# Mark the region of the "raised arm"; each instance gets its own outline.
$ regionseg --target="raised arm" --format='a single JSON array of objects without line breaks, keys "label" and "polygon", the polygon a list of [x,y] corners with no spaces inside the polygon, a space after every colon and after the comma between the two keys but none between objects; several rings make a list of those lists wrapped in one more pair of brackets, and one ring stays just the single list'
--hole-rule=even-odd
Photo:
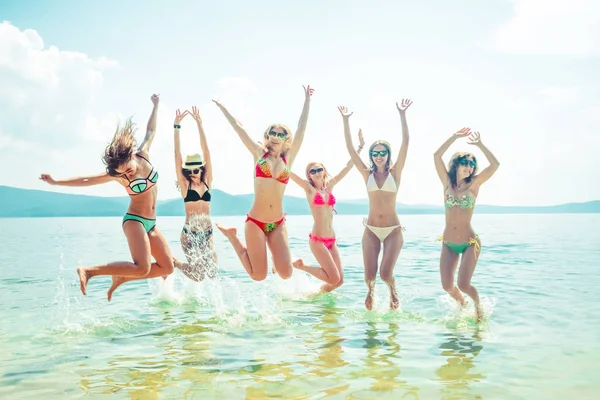
[{"label": "raised arm", "polygon": [[434,161],[437,173],[442,184],[445,186],[448,184],[448,171],[444,163],[442,158],[444,154],[450,146],[457,138],[469,136],[470,132],[470,128],[463,128],[457,132],[447,139],[434,154]]},{"label": "raised arm", "polygon": [[365,180],[368,178],[368,169],[360,157],[359,153],[355,150],[352,143],[350,126],[349,123],[349,119],[353,112],[349,112],[346,107],[342,106],[337,107],[343,118],[344,130],[344,134],[346,146],[350,156],[353,163],[359,171]]},{"label": "raised arm", "polygon": [[40,179],[47,183],[52,185],[63,186],[79,187],[86,186],[91,186],[105,183],[118,179],[115,177],[111,176],[106,172],[105,172],[98,175],[82,177],[78,177],[62,180],[55,180],[48,174],[41,174]]},{"label": "raised arm", "polygon": [[157,114],[159,102],[159,97],[156,93],[151,96],[151,100],[153,104],[153,108],[147,125],[146,134],[143,140],[138,149],[139,151],[148,155],[149,151],[155,135],[156,130],[156,126]]},{"label": "raised arm", "polygon": [[310,192],[312,188],[312,185],[306,180],[299,176],[293,172],[291,172],[290,175],[291,179],[303,189],[307,192]]},{"label": "raised arm", "polygon": [[469,144],[477,146],[483,153],[486,157],[490,164],[490,165],[474,177],[473,182],[478,186],[482,184],[492,177],[499,167],[499,162],[496,158],[491,152],[481,141],[479,132],[473,132],[470,138]]},{"label": "raised arm", "polygon": [[175,167],[176,174],[179,185],[184,194],[183,189],[186,179],[181,171],[183,162],[181,150],[180,133],[181,126],[179,125],[184,117],[190,113],[186,110],[182,114],[179,109],[176,110],[176,114],[174,122],[174,145]]},{"label": "raised arm", "polygon": [[314,89],[310,88],[310,85],[306,86],[303,86],[305,93],[305,99],[302,112],[299,121],[297,129],[294,135],[293,141],[287,155],[287,158],[290,165],[292,164],[299,150],[304,138],[305,131],[306,129],[310,106],[310,100]]},{"label": "raised arm", "polygon": [[246,131],[240,122],[232,116],[226,108],[217,100],[212,101],[217,105],[240,138],[249,151],[256,157],[260,156],[261,151],[262,152],[263,148],[260,144],[253,140]]},{"label": "raised arm", "polygon": [[191,114],[196,122],[199,134],[200,144],[205,164],[205,168],[206,174],[205,173],[206,180],[206,184],[210,187],[212,187],[212,177],[213,179],[212,171],[212,167],[210,153],[207,142],[206,136],[203,128],[203,124],[197,107],[193,106]]},{"label": "raised arm", "polygon": [[393,166],[394,172],[395,177],[397,181],[399,180],[403,169],[405,165],[407,154],[409,142],[409,131],[407,122],[406,117],[406,110],[413,102],[409,99],[402,99],[401,104],[396,103],[397,108],[400,116],[402,129],[402,142],[398,156],[396,161]]},{"label": "raised arm", "polygon": [[[350,159],[345,167],[335,176],[329,180],[328,185],[331,189],[343,179],[353,167],[354,163],[352,159]],[[362,130],[359,130],[358,136],[359,138],[359,145],[357,149],[357,152],[359,155],[364,146],[364,139],[362,134]]]}]

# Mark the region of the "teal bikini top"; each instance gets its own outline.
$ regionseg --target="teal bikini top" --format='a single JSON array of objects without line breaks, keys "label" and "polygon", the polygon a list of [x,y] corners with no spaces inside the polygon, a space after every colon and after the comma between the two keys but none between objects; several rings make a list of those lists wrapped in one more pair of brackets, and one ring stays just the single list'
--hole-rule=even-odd
[{"label": "teal bikini top", "polygon": [[475,197],[471,195],[467,194],[463,195],[459,197],[456,197],[451,194],[446,194],[445,205],[446,208],[450,208],[456,206],[465,209],[474,208],[475,204]]}]

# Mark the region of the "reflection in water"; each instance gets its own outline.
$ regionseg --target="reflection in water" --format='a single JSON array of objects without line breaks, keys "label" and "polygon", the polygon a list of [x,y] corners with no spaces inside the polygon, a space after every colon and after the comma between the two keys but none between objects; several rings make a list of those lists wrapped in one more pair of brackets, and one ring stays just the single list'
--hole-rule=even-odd
[{"label": "reflection in water", "polygon": [[[410,385],[404,380],[399,379],[401,372],[400,365],[401,363],[400,346],[397,338],[399,330],[398,324],[394,322],[388,324],[389,329],[382,329],[374,322],[367,322],[366,336],[363,347],[367,350],[367,354],[364,360],[364,367],[361,372],[362,375],[370,377],[374,380],[370,386],[370,390],[376,393],[376,398],[381,398],[385,393],[387,398],[396,398],[409,396],[408,398],[418,398],[418,387]],[[387,338],[377,338],[381,335],[384,335],[389,332]]]},{"label": "reflection in water", "polygon": [[472,389],[469,385],[474,382],[478,382],[486,377],[485,375],[472,371],[475,366],[474,359],[484,347],[479,343],[481,342],[480,329],[477,327],[475,331],[472,335],[454,332],[444,333],[443,338],[444,342],[439,346],[442,356],[447,357],[446,364],[436,370],[436,374],[443,385],[440,390],[444,399],[479,399],[482,397],[472,393]]}]

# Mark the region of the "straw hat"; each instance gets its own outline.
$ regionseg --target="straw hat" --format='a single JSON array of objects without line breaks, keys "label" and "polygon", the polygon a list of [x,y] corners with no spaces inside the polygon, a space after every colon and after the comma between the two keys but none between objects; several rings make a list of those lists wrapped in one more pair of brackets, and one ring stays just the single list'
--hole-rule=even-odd
[{"label": "straw hat", "polygon": [[187,169],[192,169],[201,167],[205,165],[202,155],[198,153],[194,153],[196,154],[191,154],[186,156],[186,161],[182,164],[182,168]]}]

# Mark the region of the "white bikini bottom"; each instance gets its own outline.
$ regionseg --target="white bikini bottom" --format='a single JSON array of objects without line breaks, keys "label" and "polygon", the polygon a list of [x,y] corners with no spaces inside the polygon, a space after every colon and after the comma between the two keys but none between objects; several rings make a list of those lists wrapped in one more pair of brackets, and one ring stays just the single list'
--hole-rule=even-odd
[{"label": "white bikini bottom", "polygon": [[372,232],[379,238],[380,242],[384,242],[385,240],[393,230],[399,227],[401,227],[402,231],[405,231],[406,229],[400,225],[401,224],[385,227],[377,227],[370,225],[369,226],[366,222],[367,220],[366,217],[363,221],[363,225],[369,229]]}]

